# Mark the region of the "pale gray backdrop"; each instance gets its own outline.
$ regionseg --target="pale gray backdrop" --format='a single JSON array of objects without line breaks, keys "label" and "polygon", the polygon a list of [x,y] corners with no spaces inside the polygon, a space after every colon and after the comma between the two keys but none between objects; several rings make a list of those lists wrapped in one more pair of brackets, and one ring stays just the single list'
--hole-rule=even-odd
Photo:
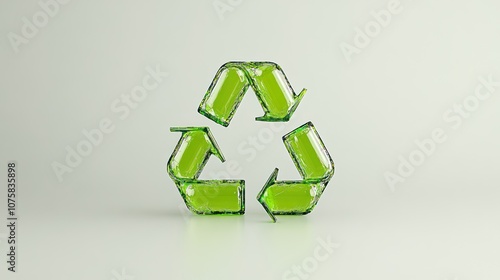
[{"label": "pale gray backdrop", "polygon": [[[0,161],[0,279],[219,279],[473,280],[500,279],[500,176],[499,167],[500,117],[500,53],[498,1],[387,1],[250,1],[246,0],[166,1],[3,1],[0,10],[0,110],[1,114]],[[253,120],[263,113],[254,94],[249,90],[229,128],[223,128],[195,111],[219,66],[230,60],[273,61],[281,65],[295,90],[309,89],[290,122],[273,126]],[[171,126],[210,126],[228,162],[212,157],[201,177],[214,178],[223,175],[246,180],[246,215],[231,217],[203,217],[190,215],[164,167],[181,134],[168,132]],[[313,122],[333,157],[337,171],[314,211],[309,216],[281,218],[273,225],[255,197],[275,167],[280,167],[279,179],[300,179],[280,137],[308,120]],[[18,273],[7,272],[6,165],[11,159],[18,163]],[[67,148],[74,149],[86,139],[82,131],[94,131],[104,122],[106,133],[81,160],[73,159],[67,167]],[[159,71],[154,84],[140,99],[127,104],[125,100],[154,71]],[[53,166],[66,166],[59,178]]]}]

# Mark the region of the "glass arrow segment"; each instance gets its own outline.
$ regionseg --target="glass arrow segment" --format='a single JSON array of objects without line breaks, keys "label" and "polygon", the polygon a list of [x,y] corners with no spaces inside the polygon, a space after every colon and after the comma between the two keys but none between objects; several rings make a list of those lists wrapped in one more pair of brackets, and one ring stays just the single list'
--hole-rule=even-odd
[{"label": "glass arrow segment", "polygon": [[193,212],[199,214],[244,214],[244,196],[245,182],[242,180],[212,180],[202,181],[194,180],[190,181],[178,182],[177,185],[182,196],[188,208]]},{"label": "glass arrow segment", "polygon": [[228,62],[219,69],[199,107],[198,112],[219,124],[224,126],[228,126],[249,86],[253,89],[264,111],[264,116],[255,118],[256,120],[263,121],[288,121],[296,109],[307,89],[303,89],[299,95],[296,95],[287,78],[283,71],[276,63],[270,62]]},{"label": "glass arrow segment", "polygon": [[333,175],[334,171],[334,164],[319,135],[311,122],[308,122],[283,137],[283,140],[303,180],[299,181],[277,181],[278,169],[276,168],[256,198],[262,205],[271,218],[276,222],[276,215],[301,215],[310,213],[316,205],[326,186]]},{"label": "glass arrow segment", "polygon": [[318,201],[327,184],[319,181],[277,181],[276,178],[279,170],[276,168],[270,177],[265,186],[258,195],[258,199],[273,220],[276,221],[275,215],[303,215],[311,212]]},{"label": "glass arrow segment", "polygon": [[290,155],[303,179],[320,180],[328,180],[333,175],[334,169],[334,164],[324,144],[312,123],[308,122],[282,137],[283,141]]},{"label": "glass arrow segment", "polygon": [[224,162],[224,158],[219,148],[208,127],[186,127],[184,128],[174,127],[170,129],[173,132],[181,132],[182,134],[181,138],[176,147],[168,163],[168,171],[170,176],[175,180],[186,179],[194,179],[198,178],[210,155],[213,154],[220,158],[221,161]]},{"label": "glass arrow segment", "polygon": [[188,208],[192,211],[199,214],[244,214],[244,187],[245,185],[243,180],[197,180],[211,155],[216,155],[224,163],[224,158],[217,144],[208,127],[188,127],[182,128],[176,127],[171,129],[172,132],[181,132],[182,135],[167,164],[167,172],[175,183]]},{"label": "glass arrow segment", "polygon": [[250,81],[253,89],[256,93],[260,103],[265,112],[264,116],[255,118],[259,121],[288,121],[297,107],[306,91],[304,88],[298,96],[295,93],[283,71],[276,63],[270,62],[250,62],[246,64],[247,73],[250,75]]},{"label": "glass arrow segment", "polygon": [[227,127],[248,88],[250,85],[247,79],[244,68],[239,63],[225,63],[218,71],[215,77],[199,107],[198,112],[217,123]]}]

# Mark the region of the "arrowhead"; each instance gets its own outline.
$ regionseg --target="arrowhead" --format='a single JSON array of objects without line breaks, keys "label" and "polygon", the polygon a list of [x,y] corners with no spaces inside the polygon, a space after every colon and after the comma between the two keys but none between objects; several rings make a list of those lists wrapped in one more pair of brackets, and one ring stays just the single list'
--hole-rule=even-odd
[{"label": "arrowhead", "polygon": [[[167,172],[174,181],[199,178],[198,177],[200,173],[207,161],[210,154],[215,154],[223,163],[225,160],[218,145],[211,133],[209,127],[173,127],[169,129],[173,132],[180,132],[183,134],[168,161],[167,166]],[[197,144],[203,143],[206,150],[202,151],[203,154],[186,151],[186,147],[190,147],[190,145],[185,143],[190,135],[198,141]],[[182,169],[179,169],[179,161],[183,161],[184,165]]]},{"label": "arrowhead", "polygon": [[275,167],[275,169],[257,196],[257,199],[261,204],[273,221],[275,223],[277,220],[273,213],[272,212],[269,208],[266,202],[265,197],[267,189],[275,183],[276,181],[279,169]]},{"label": "arrowhead", "polygon": [[[213,136],[209,127],[173,127],[169,129],[172,132],[181,132],[183,137],[188,134],[194,132],[198,131],[202,131],[206,136],[207,142],[210,143],[211,147],[211,152],[216,156],[223,162],[225,162],[225,159],[222,153],[218,144]],[[183,138],[182,137],[179,142],[183,142]]]},{"label": "arrowhead", "polygon": [[189,210],[195,213],[202,214],[243,214],[245,209],[244,206],[244,192],[245,184],[244,180],[197,180],[212,153],[224,161],[224,158],[216,141],[208,127],[173,127],[169,130],[173,132],[181,132],[182,135],[178,143],[167,164],[167,171],[175,183]]},{"label": "arrowhead", "polygon": [[255,118],[256,121],[275,122],[286,122],[290,120],[293,114],[297,108],[304,95],[307,91],[308,90],[304,88],[299,94],[294,97],[294,101],[293,103],[288,110],[287,114],[284,116],[273,116],[271,112],[266,112],[264,116],[258,117]]},{"label": "arrowhead", "polygon": [[317,203],[326,186],[326,182],[315,180],[305,180],[277,181],[278,168],[276,168],[271,175],[257,196],[257,199],[274,222],[276,222],[276,215],[305,215],[311,212]]}]

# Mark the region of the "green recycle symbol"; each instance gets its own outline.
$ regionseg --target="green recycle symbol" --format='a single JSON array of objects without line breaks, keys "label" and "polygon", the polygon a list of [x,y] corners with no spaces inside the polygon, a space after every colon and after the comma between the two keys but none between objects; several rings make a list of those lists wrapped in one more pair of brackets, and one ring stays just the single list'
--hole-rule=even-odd
[{"label": "green recycle symbol", "polygon": [[[198,112],[222,126],[228,126],[248,88],[252,87],[264,111],[264,115],[255,119],[259,121],[276,122],[280,121],[284,122],[290,119],[306,91],[304,88],[297,96],[283,71],[275,62],[228,62],[220,67],[199,107]],[[216,155],[223,163],[225,159],[216,141],[208,127],[171,127],[171,132],[181,132],[181,137],[167,164],[167,172],[175,183],[188,209],[197,214],[245,214],[245,180],[200,180],[199,176],[211,155]],[[334,163],[312,122],[308,122],[290,132],[282,137],[285,146],[301,176],[302,180],[277,181],[278,168],[275,169],[259,193],[257,199],[275,223],[277,215],[302,215],[310,213],[314,208],[334,173]]]}]

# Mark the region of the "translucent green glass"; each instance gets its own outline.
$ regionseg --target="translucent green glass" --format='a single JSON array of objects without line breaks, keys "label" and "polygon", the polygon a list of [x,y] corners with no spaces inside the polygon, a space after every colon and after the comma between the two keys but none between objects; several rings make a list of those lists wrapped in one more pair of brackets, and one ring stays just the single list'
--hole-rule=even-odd
[{"label": "translucent green glass", "polygon": [[[280,66],[272,62],[228,62],[220,67],[199,106],[198,112],[219,124],[228,127],[248,88],[252,87],[265,114],[254,119],[267,122],[287,121],[291,118],[306,91],[304,88],[297,96]],[[245,214],[245,180],[200,180],[199,177],[210,156],[214,155],[224,162],[224,158],[208,127],[172,127],[171,132],[181,132],[182,135],[167,164],[167,172],[175,183],[185,203],[192,212],[200,214]],[[283,142],[303,180],[277,181],[278,169],[276,168],[256,198],[276,223],[276,215],[305,215],[313,210],[334,173],[334,163],[313,124],[309,122],[283,136]]]},{"label": "translucent green glass", "polygon": [[244,70],[237,65],[231,66],[229,64],[219,70],[211,86],[205,98],[199,108],[199,112],[218,123],[227,127],[237,108],[249,86]]},{"label": "translucent green glass", "polygon": [[244,181],[218,180],[209,180],[207,181],[202,181],[180,182],[177,185],[185,201],[188,208],[192,211],[198,214],[244,214]]},{"label": "translucent green glass", "polygon": [[264,111],[264,116],[258,117],[255,120],[264,121],[288,121],[297,107],[306,91],[304,88],[299,95],[296,95],[282,69],[276,64],[272,62],[228,62],[220,68],[202,101],[197,111],[220,125],[228,126],[249,86],[252,87]]},{"label": "translucent green glass", "polygon": [[249,73],[251,78],[253,89],[258,93],[257,95],[266,112],[265,116],[257,118],[257,120],[267,121],[278,120],[288,121],[306,90],[303,90],[300,95],[296,97],[294,92],[281,68],[277,64],[271,63],[248,63],[251,65]]},{"label": "translucent green glass", "polygon": [[303,179],[321,180],[333,176],[333,163],[329,154],[314,126],[309,122],[284,136],[283,141],[287,149],[299,171]]},{"label": "translucent green glass", "polygon": [[311,206],[316,202],[323,190],[324,186],[320,183],[308,183],[301,181],[292,181],[288,182],[277,182],[268,188],[263,198],[270,209],[273,209],[273,212],[277,214],[288,214],[292,213],[303,214],[307,213],[311,210]]},{"label": "translucent green glass", "polygon": [[284,136],[283,140],[287,149],[303,179],[299,181],[277,181],[278,169],[276,168],[257,197],[258,200],[263,206],[273,220],[276,221],[275,215],[301,215],[310,213],[317,203],[325,188],[334,172],[334,164],[327,150],[312,123],[309,122]]},{"label": "translucent green glass", "polygon": [[224,162],[224,158],[208,127],[187,127],[185,128],[170,128],[174,132],[182,132],[181,138],[167,164],[167,170],[170,176],[174,181],[188,208],[192,211],[198,214],[243,214],[245,209],[244,206],[244,194],[245,184],[244,180],[197,180],[211,155],[213,154],[217,156]]},{"label": "translucent green glass", "polygon": [[203,130],[197,129],[193,129],[188,132],[183,134],[182,139],[179,143],[178,150],[172,157],[169,163],[171,171],[177,179],[191,179],[198,178],[200,172],[203,168],[206,161],[204,160],[206,155],[212,152],[213,148],[213,145],[209,138],[207,133]]}]

